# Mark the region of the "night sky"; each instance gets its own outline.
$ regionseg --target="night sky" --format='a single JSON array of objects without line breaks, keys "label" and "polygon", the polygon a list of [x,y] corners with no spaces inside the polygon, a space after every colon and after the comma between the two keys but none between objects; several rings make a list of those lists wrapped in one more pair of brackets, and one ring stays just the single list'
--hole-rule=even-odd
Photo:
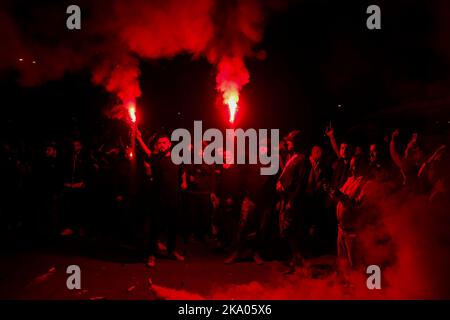
[{"label": "night sky", "polygon": [[[432,133],[440,133],[450,128],[450,79],[449,75],[450,53],[448,38],[450,6],[446,1],[420,1],[414,0],[374,1],[298,0],[268,13],[265,20],[264,38],[255,46],[266,53],[266,59],[249,58],[245,60],[250,73],[250,83],[242,88],[238,127],[280,128],[284,134],[290,129],[301,128],[312,142],[324,140],[323,129],[331,120],[339,135],[357,133],[363,127],[368,139],[378,138],[387,130],[392,130],[397,126],[408,130],[417,129]],[[65,72],[61,78],[30,86],[20,86],[17,70],[3,67],[1,75],[2,101],[2,133],[3,137],[21,136],[27,138],[55,138],[73,133],[75,128],[85,136],[106,130],[104,112],[115,103],[115,98],[101,87],[93,85],[89,68]],[[205,58],[183,53],[173,57],[157,59],[139,59],[141,72],[140,81],[142,95],[137,101],[141,119],[140,126],[151,131],[163,127],[170,129],[180,127],[192,128],[194,120],[204,120],[204,127],[222,127],[226,124],[224,112],[218,105],[214,68]],[[27,32],[33,29],[33,16],[41,11],[34,9],[19,10],[23,2],[19,1],[12,15]],[[382,30],[368,30],[366,26],[366,8],[370,3],[381,6]],[[40,1],[40,9],[54,6],[52,1]],[[67,3],[58,4],[64,22]],[[1,51],[8,50],[8,44],[3,42]]]}]

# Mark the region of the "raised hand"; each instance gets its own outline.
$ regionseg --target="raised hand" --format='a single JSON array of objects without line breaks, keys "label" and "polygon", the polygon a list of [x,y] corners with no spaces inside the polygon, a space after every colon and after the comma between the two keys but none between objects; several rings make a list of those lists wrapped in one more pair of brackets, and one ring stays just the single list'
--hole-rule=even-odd
[{"label": "raised hand", "polygon": [[392,133],[391,137],[393,141],[394,140],[398,140],[397,139],[399,136],[399,129],[395,129]]},{"label": "raised hand", "polygon": [[330,138],[334,136],[334,129],[331,127],[327,127],[326,130],[325,134]]}]

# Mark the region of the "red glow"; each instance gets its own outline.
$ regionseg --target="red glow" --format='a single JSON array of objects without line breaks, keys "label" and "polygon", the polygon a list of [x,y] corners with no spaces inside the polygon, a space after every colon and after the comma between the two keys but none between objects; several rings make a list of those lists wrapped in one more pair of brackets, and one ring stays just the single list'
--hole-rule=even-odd
[{"label": "red glow", "polygon": [[231,83],[227,86],[230,88],[226,88],[223,93],[224,105],[225,103],[228,107],[229,115],[229,121],[232,125],[234,123],[238,109],[239,95],[239,91],[238,93],[237,86],[233,83]]},{"label": "red glow", "polygon": [[132,151],[130,151],[129,154],[129,158],[132,159],[133,159],[134,155]]},{"label": "red glow", "polygon": [[130,102],[128,105],[128,112],[130,119],[132,123],[136,123],[137,119],[136,114],[136,106],[134,102]]},{"label": "red glow", "polygon": [[232,125],[235,122],[237,114],[239,110],[239,97],[241,88],[249,82],[249,74],[242,59],[238,57],[231,58],[229,57],[223,57],[218,65],[218,73],[216,77],[217,87],[218,91],[222,93],[223,103],[227,106],[229,114],[229,121]]}]

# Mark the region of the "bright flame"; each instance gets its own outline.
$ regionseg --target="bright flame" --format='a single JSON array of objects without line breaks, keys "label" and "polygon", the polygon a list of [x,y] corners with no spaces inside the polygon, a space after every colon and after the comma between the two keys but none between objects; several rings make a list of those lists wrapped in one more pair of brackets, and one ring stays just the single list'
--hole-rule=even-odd
[{"label": "bright flame", "polygon": [[136,123],[137,118],[136,115],[136,107],[134,103],[132,102],[131,101],[128,105],[128,111],[130,118],[130,120],[134,123]]},{"label": "bright flame", "polygon": [[230,123],[234,123],[238,109],[239,95],[236,85],[229,85],[223,93],[224,103],[228,106],[229,116],[229,121]]},{"label": "bright flame", "polygon": [[224,102],[228,105],[229,113],[229,121],[230,123],[234,123],[236,114],[237,112],[238,106],[237,104],[239,100],[239,98],[237,95],[233,94],[234,95],[229,95],[231,96],[225,99],[227,100]]}]

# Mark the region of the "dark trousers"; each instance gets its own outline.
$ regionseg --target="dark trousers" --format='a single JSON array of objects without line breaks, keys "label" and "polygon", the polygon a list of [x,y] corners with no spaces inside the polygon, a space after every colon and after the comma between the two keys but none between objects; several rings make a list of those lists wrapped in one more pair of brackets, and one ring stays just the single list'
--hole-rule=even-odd
[{"label": "dark trousers", "polygon": [[234,198],[230,196],[225,198],[225,196],[220,198],[220,206],[214,223],[218,226],[219,231],[218,235],[218,239],[227,247],[232,244],[235,239],[235,236],[237,233],[239,221],[241,205],[240,201],[238,201],[237,197]]},{"label": "dark trousers", "polygon": [[87,214],[92,213],[86,205],[87,193],[85,189],[64,188],[61,201],[62,201],[60,216],[60,227],[64,228],[68,227],[72,229],[78,230],[86,226],[86,218]]},{"label": "dark trousers", "polygon": [[212,230],[212,214],[213,210],[211,202],[210,193],[208,192],[193,192],[189,194],[189,200],[190,232],[194,234],[197,238],[202,240],[207,236],[211,236]]},{"label": "dark trousers", "polygon": [[305,252],[305,248],[308,237],[308,225],[304,210],[304,208],[302,208],[286,198],[282,199],[280,203],[279,224],[281,238],[285,240],[289,247],[292,259],[299,260],[303,259]]},{"label": "dark trousers", "polygon": [[150,218],[149,239],[149,246],[148,255],[156,255],[158,251],[158,247],[157,245],[159,236],[163,231],[167,231],[167,251],[169,255],[175,250],[178,224],[180,216],[180,196],[176,193],[171,195],[160,195],[159,207],[152,211]]}]

